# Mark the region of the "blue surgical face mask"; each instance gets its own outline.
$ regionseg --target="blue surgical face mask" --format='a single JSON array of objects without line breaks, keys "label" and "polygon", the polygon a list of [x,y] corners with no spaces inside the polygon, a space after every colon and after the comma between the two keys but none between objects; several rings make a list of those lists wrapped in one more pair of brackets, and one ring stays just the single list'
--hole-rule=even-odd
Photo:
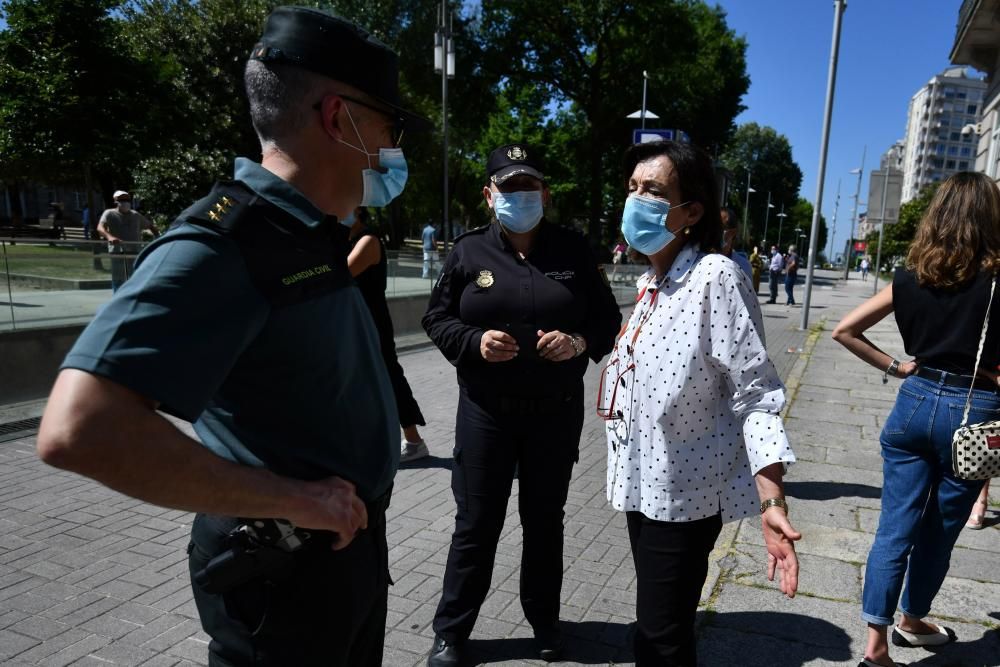
[{"label": "blue surgical face mask", "polygon": [[[647,256],[660,251],[677,237],[667,228],[666,222],[671,206],[668,201],[632,194],[627,198],[623,213],[621,230],[630,247]],[[683,206],[690,202],[685,202],[674,207]]]},{"label": "blue surgical face mask", "polygon": [[403,191],[408,178],[408,167],[401,148],[380,148],[378,155],[378,165],[384,172],[372,168],[372,158],[376,154],[369,153],[366,148],[351,114],[349,106],[345,106],[360,143],[360,148],[340,139],[340,142],[365,154],[369,163],[369,168],[362,171],[363,183],[363,195],[359,206],[383,207],[387,205]]},{"label": "blue surgical face mask", "polygon": [[543,215],[543,200],[542,191],[538,190],[504,193],[495,191],[492,196],[494,213],[501,224],[508,230],[514,233],[524,233],[532,230],[538,225]]},{"label": "blue surgical face mask", "polygon": [[355,220],[355,215],[353,211],[347,216],[339,220],[340,224],[344,225],[346,227],[352,227]]}]

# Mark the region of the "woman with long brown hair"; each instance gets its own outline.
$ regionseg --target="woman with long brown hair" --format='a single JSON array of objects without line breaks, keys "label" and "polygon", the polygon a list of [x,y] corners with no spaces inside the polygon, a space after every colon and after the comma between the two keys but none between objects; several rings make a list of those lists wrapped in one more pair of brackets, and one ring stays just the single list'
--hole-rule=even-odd
[{"label": "woman with long brown hair", "polygon": [[[832,335],[850,351],[888,376],[904,379],[880,437],[883,462],[883,485],[880,521],[866,565],[861,616],[869,625],[863,666],[896,665],[889,657],[888,626],[892,624],[898,603],[903,619],[892,631],[892,644],[905,647],[942,645],[957,640],[953,630],[924,621],[947,572],[951,552],[982,485],[953,476],[950,447],[953,433],[960,424],[967,395],[972,395],[969,423],[1000,419],[1000,395],[995,370],[1000,357],[1000,299],[993,300],[996,274],[1000,268],[1000,189],[984,174],[961,172],[942,182],[920,224],[903,268],[897,268],[892,283],[846,316]],[[865,331],[893,312],[910,361],[900,361],[886,354],[864,336]],[[974,368],[985,317],[991,317],[980,367]]]}]

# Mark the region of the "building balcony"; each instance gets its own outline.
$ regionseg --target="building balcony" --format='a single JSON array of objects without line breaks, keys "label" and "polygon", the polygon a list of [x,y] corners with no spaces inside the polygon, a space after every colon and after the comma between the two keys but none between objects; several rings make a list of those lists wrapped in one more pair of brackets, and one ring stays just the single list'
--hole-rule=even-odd
[{"label": "building balcony", "polygon": [[960,6],[955,40],[950,56],[951,63],[957,65],[969,65],[993,77],[1000,51],[1000,0],[964,0]]}]

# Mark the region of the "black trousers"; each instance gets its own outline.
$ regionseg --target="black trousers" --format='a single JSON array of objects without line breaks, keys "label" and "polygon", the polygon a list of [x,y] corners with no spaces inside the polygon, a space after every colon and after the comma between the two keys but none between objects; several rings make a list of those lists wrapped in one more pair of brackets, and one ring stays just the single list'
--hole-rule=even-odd
[{"label": "black trousers", "polygon": [[694,627],[700,594],[707,576],[709,555],[721,530],[722,524],[720,515],[689,522],[666,522],[653,520],[638,512],[627,512],[627,521],[637,579],[636,626],[634,650],[637,667],[693,667],[697,665]]},{"label": "black trousers", "polygon": [[546,628],[558,623],[563,566],[562,562],[564,510],[572,469],[578,457],[583,418],[582,382],[554,404],[540,405],[530,401],[509,400],[499,397],[473,399],[464,387],[459,394],[452,484],[457,510],[453,535],[445,572],[442,595],[433,624],[434,632],[450,641],[464,640],[472,633],[480,608],[489,591],[497,547],[516,469],[519,482],[519,510],[523,535],[520,576],[520,601],[526,618],[533,627]]},{"label": "black trousers", "polygon": [[770,302],[776,302],[778,294],[778,285],[781,278],[781,272],[779,271],[769,270],[769,280]]},{"label": "black trousers", "polygon": [[194,574],[216,555],[228,548],[225,537],[239,522],[234,518],[198,514],[193,524],[189,560],[194,597],[204,630],[212,637],[209,647],[209,665],[213,667],[280,666],[381,666],[387,611],[388,557],[385,533],[385,510],[383,506],[369,513],[369,528],[359,532],[347,548],[333,552],[328,534],[293,554],[292,562],[282,570],[249,582],[223,594],[208,594],[194,580]]}]

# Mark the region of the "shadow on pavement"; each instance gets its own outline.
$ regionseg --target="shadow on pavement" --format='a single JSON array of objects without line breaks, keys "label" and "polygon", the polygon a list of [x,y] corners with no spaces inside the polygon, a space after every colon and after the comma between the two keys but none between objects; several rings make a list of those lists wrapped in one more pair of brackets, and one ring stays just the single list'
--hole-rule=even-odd
[{"label": "shadow on pavement", "polygon": [[22,308],[37,308],[44,307],[40,304],[36,304],[17,302],[6,302],[0,301],[0,306],[10,306]]},{"label": "shadow on pavement", "polygon": [[[939,647],[923,649],[928,653],[927,657],[916,661],[910,660],[907,664],[913,667],[944,667],[987,666],[1000,664],[1000,630],[983,628],[983,633],[978,639],[968,640],[960,636],[958,642]],[[894,656],[899,660],[901,656]]]},{"label": "shadow on pavement", "polygon": [[881,497],[881,488],[866,485],[838,482],[814,482],[806,481],[802,482],[788,481],[784,484],[786,494],[795,498],[811,500],[830,500],[845,497],[854,497],[876,499]]},{"label": "shadow on pavement", "polygon": [[[561,625],[564,636],[564,650],[561,661],[574,663],[607,665],[633,661],[631,654],[631,624],[590,621],[576,622],[562,621]],[[473,640],[469,641],[470,657],[478,664],[525,660],[538,661],[539,657],[532,638],[507,638],[505,639]]]},{"label": "shadow on pavement", "polygon": [[721,667],[729,665],[744,667],[797,667],[819,661],[849,664],[856,664],[858,656],[852,656],[851,638],[845,630],[828,621],[804,615],[779,612],[732,612],[715,614],[706,619],[699,632],[698,662],[705,667]]},{"label": "shadow on pavement", "polygon": [[401,462],[398,469],[428,469],[432,468],[451,469],[453,459],[449,457],[426,456],[422,458],[407,462]]}]

